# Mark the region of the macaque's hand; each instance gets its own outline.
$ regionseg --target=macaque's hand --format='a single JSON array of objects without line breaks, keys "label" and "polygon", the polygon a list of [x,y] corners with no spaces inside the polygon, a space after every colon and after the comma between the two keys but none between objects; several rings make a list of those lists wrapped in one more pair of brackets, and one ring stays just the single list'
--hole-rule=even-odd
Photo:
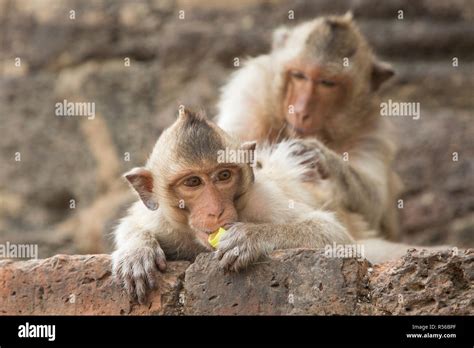
[{"label": "macaque's hand", "polygon": [[295,141],[294,146],[293,144],[294,150],[291,155],[300,159],[300,165],[306,167],[307,171],[305,175],[306,179],[305,181],[313,181],[318,178],[325,179],[330,176],[330,168],[328,159],[333,157],[332,151],[316,139],[300,139]]},{"label": "macaque's hand", "polygon": [[225,270],[237,272],[246,268],[265,254],[265,250],[261,247],[263,246],[259,238],[259,225],[243,223],[234,223],[221,238],[218,245],[217,253],[217,257],[219,260],[219,266]]},{"label": "macaque's hand", "polygon": [[156,287],[155,277],[157,269],[163,272],[166,268],[166,260],[164,252],[159,246],[154,248],[146,246],[140,247],[129,247],[116,250],[112,255],[112,270],[115,278],[126,290],[129,295],[133,300],[137,300],[141,304],[146,303],[147,295],[148,290]]}]

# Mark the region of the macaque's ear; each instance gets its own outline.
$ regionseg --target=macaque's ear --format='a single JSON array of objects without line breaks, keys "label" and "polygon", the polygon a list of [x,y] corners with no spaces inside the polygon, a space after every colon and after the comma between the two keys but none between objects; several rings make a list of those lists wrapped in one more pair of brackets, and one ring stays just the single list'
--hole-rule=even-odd
[{"label": "macaque's ear", "polygon": [[128,172],[124,174],[124,176],[135,190],[147,208],[151,210],[156,210],[158,207],[158,202],[154,199],[153,194],[153,188],[154,186],[152,172],[142,167],[137,167]]},{"label": "macaque's ear", "polygon": [[394,69],[392,68],[390,64],[384,62],[374,61],[373,66],[372,64],[371,83],[371,90],[374,91],[378,90],[381,85],[395,74]]},{"label": "macaque's ear", "polygon": [[251,182],[255,181],[254,180],[254,176],[253,169],[257,164],[256,153],[255,151],[257,143],[256,141],[249,141],[241,144],[240,149],[250,153],[250,155],[248,156],[250,163]]},{"label": "macaque's ear", "polygon": [[272,44],[272,48],[273,50],[282,48],[285,44],[290,34],[290,29],[284,26],[277,28],[273,33]]}]

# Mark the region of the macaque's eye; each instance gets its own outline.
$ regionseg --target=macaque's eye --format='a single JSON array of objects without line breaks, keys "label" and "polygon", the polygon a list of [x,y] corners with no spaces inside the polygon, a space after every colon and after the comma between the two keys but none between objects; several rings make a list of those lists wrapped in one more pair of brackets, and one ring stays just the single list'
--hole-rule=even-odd
[{"label": "macaque's eye", "polygon": [[306,80],[307,78],[305,74],[299,71],[291,71],[290,74],[293,78],[300,80]]},{"label": "macaque's eye", "polygon": [[221,181],[225,181],[231,178],[231,174],[230,170],[224,170],[218,173],[218,180]]},{"label": "macaque's eye", "polygon": [[200,178],[196,176],[194,176],[187,179],[183,182],[184,185],[188,187],[196,187],[200,185],[201,185],[202,182]]},{"label": "macaque's eye", "polygon": [[319,81],[320,84],[326,87],[333,87],[337,84],[335,82],[328,80],[324,80],[324,79]]}]

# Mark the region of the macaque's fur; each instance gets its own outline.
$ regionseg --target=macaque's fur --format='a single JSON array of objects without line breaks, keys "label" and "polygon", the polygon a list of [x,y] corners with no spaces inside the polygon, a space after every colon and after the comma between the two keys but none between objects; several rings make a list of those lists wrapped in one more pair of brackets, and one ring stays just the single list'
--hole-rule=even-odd
[{"label": "macaque's fur", "polygon": [[[271,183],[271,191],[276,190],[283,192],[276,199],[280,200],[284,197],[282,209],[287,210],[294,204],[293,210],[309,208],[333,212],[338,220],[343,224],[352,237],[356,239],[374,237],[377,233],[370,229],[364,218],[360,214],[352,213],[342,208],[337,196],[330,195],[332,191],[328,186],[333,184],[328,181],[319,181],[319,185],[314,185],[315,175],[317,178],[317,170],[309,166],[319,159],[319,151],[313,140],[294,140],[288,139],[272,145],[265,143],[257,149],[257,160],[261,168],[256,170],[256,176],[260,180],[256,180],[253,191],[258,198],[258,186],[262,183]],[[279,215],[279,211],[273,207],[266,212],[270,215]],[[261,202],[265,204],[271,195],[270,191]],[[282,221],[288,221],[288,216],[281,214]],[[248,206],[249,214],[254,208],[253,204]],[[276,222],[279,216],[272,217],[267,218]],[[303,207],[299,206],[300,202],[305,203]],[[258,219],[257,215],[254,219]]]},{"label": "macaque's fur", "polygon": [[[185,211],[177,207],[178,200],[168,179],[173,172],[188,168],[217,165],[217,150],[224,148],[236,149],[243,146],[227,135],[214,124],[197,115],[187,112],[160,136],[144,169],[137,168],[124,175],[139,193],[141,199],[132,206],[128,214],[120,223],[115,232],[116,250],[113,254],[113,268],[115,276],[121,280],[130,294],[143,303],[147,288],[154,286],[154,273],[156,269],[165,270],[167,259],[182,259],[193,260],[199,253],[212,250],[210,246],[202,242],[187,222]],[[274,249],[298,247],[320,248],[333,242],[344,244],[355,242],[343,224],[339,222],[335,214],[324,210],[314,198],[314,194],[308,191],[305,182],[315,169],[310,166],[315,152],[301,140],[287,140],[270,149],[263,148],[256,154],[262,168],[253,172],[249,164],[240,164],[242,173],[239,191],[234,200],[239,221],[229,228],[219,244],[218,251],[222,267],[238,271]],[[152,173],[153,183],[145,183],[153,189],[149,196],[141,192],[137,176],[145,170]],[[239,249],[239,255],[235,255],[235,248]]]},{"label": "macaque's fur", "polygon": [[[369,261],[381,261],[402,255],[410,246],[388,243],[379,239],[369,239],[372,235],[360,215],[348,212],[340,207],[337,200],[331,200],[311,182],[318,173],[313,161],[318,159],[319,149],[314,147],[314,140],[293,139],[270,145],[263,145],[257,149],[255,170],[247,163],[240,163],[240,181],[235,183],[239,188],[232,202],[238,214],[218,243],[216,255],[222,268],[234,271],[242,270],[275,249],[300,248],[321,248],[334,244],[356,244],[354,237],[368,248],[367,255]],[[126,217],[122,219],[115,233],[116,251],[112,254],[114,276],[124,285],[128,293],[142,303],[146,302],[147,290],[155,286],[155,272],[166,270],[166,261],[172,259],[184,259],[192,261],[199,253],[213,250],[205,239],[198,237],[199,232],[190,226],[189,219],[192,208],[186,209],[178,207],[177,189],[170,179],[185,168],[197,173],[200,168],[219,167],[217,152],[221,149],[255,149],[255,143],[241,144],[205,118],[186,111],[177,121],[160,136],[145,167],[134,169],[124,175],[141,198],[131,207]],[[197,200],[204,200],[203,193]]]},{"label": "macaque's fur", "polygon": [[[335,225],[334,235],[327,236],[324,243],[319,243],[318,247],[322,247],[328,243],[335,241],[342,243],[349,243],[354,241],[338,221],[334,214],[321,209],[320,202],[315,201],[314,195],[307,190],[304,177],[308,169],[301,159],[293,155],[294,147],[298,145],[298,141],[288,140],[277,145],[274,151],[269,148],[258,149],[257,156],[258,160],[264,162],[262,170],[255,170],[255,180],[243,199],[239,200],[236,204],[239,212],[239,222],[286,224],[290,221],[296,223],[313,219],[317,220],[317,225]],[[135,247],[149,242],[155,246],[159,244],[166,254],[167,259],[184,259],[192,261],[199,253],[212,250],[194,238],[192,229],[185,224],[175,223],[182,218],[167,204],[160,204],[160,208],[154,211],[147,208],[142,201],[137,201],[133,205],[126,216],[116,229],[115,238],[117,247]],[[162,151],[157,145],[149,160],[161,158]],[[334,233],[329,229],[328,234]]]},{"label": "macaque's fur", "polygon": [[[398,178],[391,168],[396,149],[388,121],[379,115],[379,101],[374,93],[382,82],[394,74],[390,66],[377,60],[350,15],[318,18],[298,25],[292,29],[284,28],[277,29],[274,34],[272,52],[247,61],[243,67],[234,73],[229,83],[223,88],[219,103],[217,120],[220,127],[243,140],[274,141],[295,136],[288,128],[282,103],[285,97],[286,83],[285,64],[299,58],[311,61],[346,77],[344,95],[331,115],[324,120],[324,127],[312,135],[320,141],[319,147],[322,154],[321,164],[327,167],[332,184],[327,186],[332,188],[326,196],[335,196],[337,201],[346,209],[362,216],[371,231],[392,239],[398,239],[398,224],[396,200],[401,185]],[[345,56],[349,59],[350,67],[343,67],[342,60]],[[345,163],[341,157],[346,151],[349,157]],[[321,180],[316,184],[321,186]]]}]

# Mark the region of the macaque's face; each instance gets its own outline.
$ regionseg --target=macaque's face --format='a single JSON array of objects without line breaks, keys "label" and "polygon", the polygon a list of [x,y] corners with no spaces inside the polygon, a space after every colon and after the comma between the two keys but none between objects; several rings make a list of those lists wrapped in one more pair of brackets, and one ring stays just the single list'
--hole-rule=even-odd
[{"label": "macaque's face", "polygon": [[193,171],[178,174],[172,184],[172,186],[179,200],[184,203],[184,209],[187,213],[189,226],[196,232],[198,238],[207,243],[208,235],[219,228],[236,222],[238,216],[234,204],[235,197],[241,182],[240,178],[241,174],[240,168],[236,166],[222,165],[205,170]]},{"label": "macaque's face", "polygon": [[286,85],[284,91],[284,97],[283,110],[289,130],[298,136],[304,137],[317,134],[320,130],[324,129],[325,123],[329,117],[339,110],[344,101],[345,92],[348,78],[342,75],[331,73],[329,69],[313,63],[309,63],[301,60],[296,60],[288,63],[285,67],[285,77]]}]

